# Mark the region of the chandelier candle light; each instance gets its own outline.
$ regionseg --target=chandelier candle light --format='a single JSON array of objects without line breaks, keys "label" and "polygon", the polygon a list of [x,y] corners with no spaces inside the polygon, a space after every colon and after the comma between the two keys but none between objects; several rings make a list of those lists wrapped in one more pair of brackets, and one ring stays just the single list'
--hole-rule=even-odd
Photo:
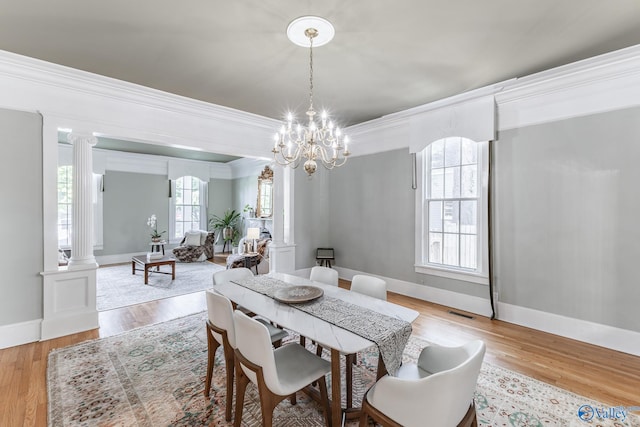
[{"label": "chandelier candle light", "polygon": [[294,124],[294,116],[289,112],[286,120],[279,132],[275,134],[273,151],[274,159],[280,165],[297,168],[303,159],[306,159],[303,164],[305,172],[310,176],[317,170],[317,159],[327,170],[344,165],[350,153],[348,149],[349,139],[342,132],[329,118],[326,111],[322,112],[318,122],[313,104],[313,56],[314,38],[316,47],[326,44],[333,38],[335,31],[331,23],[322,18],[313,16],[305,16],[292,21],[287,28],[287,36],[294,43],[300,46],[309,47],[310,55],[309,108],[306,113],[308,120],[306,126],[299,123]]}]

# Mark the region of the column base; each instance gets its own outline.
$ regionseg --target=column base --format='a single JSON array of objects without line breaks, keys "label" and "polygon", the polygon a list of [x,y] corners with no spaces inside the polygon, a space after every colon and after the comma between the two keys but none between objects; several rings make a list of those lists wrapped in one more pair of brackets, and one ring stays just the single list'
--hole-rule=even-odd
[{"label": "column base", "polygon": [[295,245],[279,243],[272,243],[270,246],[269,258],[270,262],[270,272],[285,273],[291,273],[295,272]]}]

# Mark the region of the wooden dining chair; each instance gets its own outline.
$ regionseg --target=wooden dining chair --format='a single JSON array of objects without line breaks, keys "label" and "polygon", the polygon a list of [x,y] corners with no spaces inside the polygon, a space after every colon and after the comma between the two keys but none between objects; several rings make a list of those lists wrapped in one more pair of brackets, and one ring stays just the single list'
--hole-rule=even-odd
[{"label": "wooden dining chair", "polygon": [[292,397],[292,403],[295,403],[295,393],[314,382],[318,382],[325,418],[325,424],[329,427],[330,411],[325,377],[331,370],[331,364],[327,361],[308,351],[297,343],[291,343],[276,349],[272,351],[269,339],[269,334],[264,324],[258,322],[239,311],[234,311],[234,318],[236,329],[237,347],[235,353],[237,391],[234,426],[238,427],[241,425],[245,393],[248,383],[252,382],[257,386],[260,398],[262,417],[262,426],[267,427],[272,427],[273,412],[276,406],[285,398]]},{"label": "wooden dining chair", "polygon": [[386,282],[379,278],[366,275],[354,275],[352,279],[350,290],[356,292],[368,295],[372,297],[386,301],[387,299]]},{"label": "wooden dining chair", "polygon": [[[234,375],[236,340],[236,334],[231,301],[224,296],[208,289],[206,295],[208,314],[208,319],[206,324],[207,330],[208,358],[204,395],[209,398],[216,351],[221,344],[223,346],[226,374],[226,408],[225,417],[227,421],[231,421],[234,384]],[[269,337],[269,344],[278,348],[281,344],[282,340],[289,334],[285,331],[275,327],[262,319],[255,320],[266,327]]]},{"label": "wooden dining chair", "polygon": [[429,425],[466,427],[477,426],[476,414],[473,400],[478,378],[485,352],[485,345],[483,341],[475,340],[458,347],[445,347],[433,345],[423,348],[416,364],[403,364],[394,377],[387,375],[381,378],[368,390],[364,397],[359,427],[366,427],[370,418],[384,427],[423,427],[427,419]]},{"label": "wooden dining chair", "polygon": [[338,271],[331,268],[320,266],[314,266],[311,270],[310,276],[310,280],[315,281],[334,286],[338,286],[339,282],[339,276]]}]

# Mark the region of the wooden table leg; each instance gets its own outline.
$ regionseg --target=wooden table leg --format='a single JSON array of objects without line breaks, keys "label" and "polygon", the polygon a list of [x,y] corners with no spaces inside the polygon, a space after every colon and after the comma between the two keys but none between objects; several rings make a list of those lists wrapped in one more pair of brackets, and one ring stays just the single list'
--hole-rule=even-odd
[{"label": "wooden table leg", "polygon": [[171,265],[172,265],[172,280],[175,280],[175,269],[176,265],[174,261]]},{"label": "wooden table leg", "polygon": [[132,274],[135,275],[135,261],[132,261]]},{"label": "wooden table leg", "polygon": [[333,427],[341,426],[342,411],[341,404],[341,388],[340,365],[340,351],[331,348],[331,381],[332,385],[331,396],[331,419]]},{"label": "wooden table leg", "polygon": [[345,356],[346,377],[345,382],[346,380],[346,408],[348,409],[352,408],[353,404],[353,386],[352,388],[353,380],[353,363],[354,365],[356,354],[350,354]]},{"label": "wooden table leg", "polygon": [[147,285],[148,285],[148,280],[149,270],[148,266],[145,265],[144,272],[144,284]]}]

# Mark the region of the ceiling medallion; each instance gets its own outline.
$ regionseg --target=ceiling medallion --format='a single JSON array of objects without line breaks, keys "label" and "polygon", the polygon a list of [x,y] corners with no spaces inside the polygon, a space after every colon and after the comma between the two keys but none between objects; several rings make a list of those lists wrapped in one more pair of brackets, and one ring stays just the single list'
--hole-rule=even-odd
[{"label": "ceiling medallion", "polygon": [[292,21],[287,28],[287,36],[294,44],[305,47],[309,47],[309,108],[306,113],[308,120],[307,124],[295,123],[293,114],[289,113],[279,132],[275,134],[273,151],[274,159],[278,164],[295,168],[299,166],[303,159],[306,159],[303,164],[305,172],[310,176],[316,171],[318,160],[327,170],[344,165],[350,153],[348,149],[349,138],[330,120],[325,110],[321,113],[319,121],[315,118],[316,114],[313,105],[313,47],[321,46],[331,41],[336,32],[330,22],[323,18],[312,16],[305,16]]}]

